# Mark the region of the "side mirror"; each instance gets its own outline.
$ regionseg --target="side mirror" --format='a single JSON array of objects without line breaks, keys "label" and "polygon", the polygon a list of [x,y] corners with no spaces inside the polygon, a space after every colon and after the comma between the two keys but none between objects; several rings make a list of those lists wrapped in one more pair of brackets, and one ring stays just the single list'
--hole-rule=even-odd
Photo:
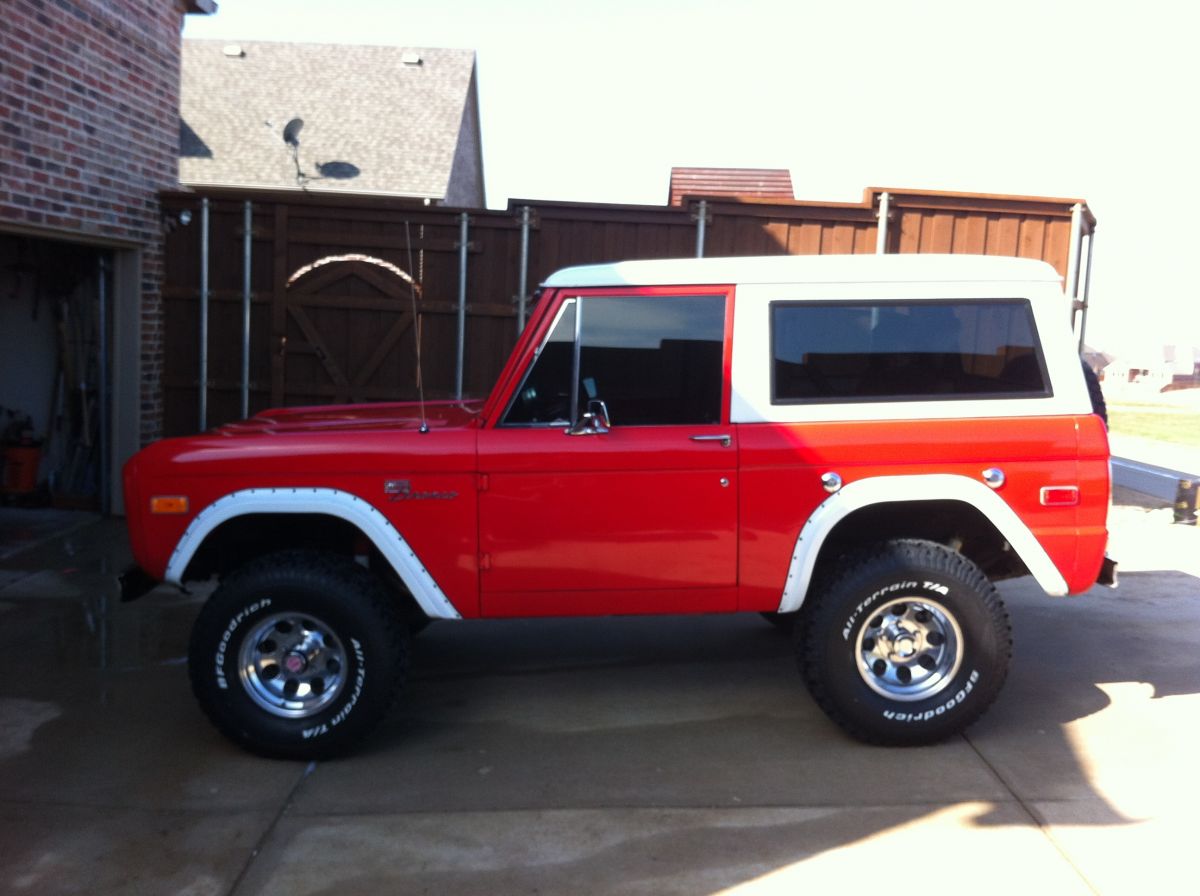
[{"label": "side mirror", "polygon": [[574,436],[607,434],[610,430],[611,424],[607,408],[604,401],[593,399],[588,402],[588,410],[582,415],[580,419],[567,430],[566,434]]}]

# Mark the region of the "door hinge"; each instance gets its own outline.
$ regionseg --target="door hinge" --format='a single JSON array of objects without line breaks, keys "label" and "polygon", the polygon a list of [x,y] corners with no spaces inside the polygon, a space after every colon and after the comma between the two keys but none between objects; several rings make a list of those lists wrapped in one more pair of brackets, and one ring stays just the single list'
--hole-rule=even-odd
[{"label": "door hinge", "polygon": [[487,553],[481,553],[479,556],[479,568],[481,572],[486,572],[491,570],[492,566],[491,555]]},{"label": "door hinge", "polygon": [[478,488],[479,492],[485,492],[489,490],[490,483],[488,474],[479,474],[478,483]]}]

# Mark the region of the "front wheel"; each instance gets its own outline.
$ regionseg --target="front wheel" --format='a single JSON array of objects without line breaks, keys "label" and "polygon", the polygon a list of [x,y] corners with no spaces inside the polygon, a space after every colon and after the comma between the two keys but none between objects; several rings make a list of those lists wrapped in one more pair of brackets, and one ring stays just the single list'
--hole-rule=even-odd
[{"label": "front wheel", "polygon": [[866,742],[891,745],[917,745],[937,742],[962,731],[987,709],[1003,685],[1011,653],[1011,625],[998,593],[978,568],[965,557],[937,543],[897,539],[877,545],[858,555],[814,594],[798,637],[798,659],[803,676],[820,708],[851,735]]},{"label": "front wheel", "polygon": [[401,683],[407,658],[407,631],[389,594],[374,575],[345,557],[290,550],[261,558],[230,575],[206,602],[193,628],[189,654],[189,671],[194,694],[206,714],[223,734],[256,754],[288,758],[326,758],[352,747],[383,717]]}]

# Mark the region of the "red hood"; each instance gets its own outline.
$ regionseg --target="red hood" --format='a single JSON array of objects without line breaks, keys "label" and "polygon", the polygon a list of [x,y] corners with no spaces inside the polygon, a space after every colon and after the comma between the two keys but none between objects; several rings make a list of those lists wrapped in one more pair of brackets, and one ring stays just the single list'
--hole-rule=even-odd
[{"label": "red hood", "polygon": [[320,406],[268,409],[247,420],[224,425],[216,429],[217,434],[238,435],[257,433],[283,433],[364,430],[415,430],[420,428],[423,419],[431,430],[470,428],[478,420],[483,404],[481,400],[445,402],[427,402],[423,418],[419,403],[400,403]]}]

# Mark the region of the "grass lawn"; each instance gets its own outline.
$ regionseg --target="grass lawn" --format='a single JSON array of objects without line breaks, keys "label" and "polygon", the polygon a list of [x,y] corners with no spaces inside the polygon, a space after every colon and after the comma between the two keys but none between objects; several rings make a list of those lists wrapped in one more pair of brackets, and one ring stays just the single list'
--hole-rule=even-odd
[{"label": "grass lawn", "polygon": [[1200,409],[1173,407],[1143,404],[1126,404],[1110,403],[1108,407],[1109,424],[1112,431],[1120,434],[1158,440],[1200,449]]}]

